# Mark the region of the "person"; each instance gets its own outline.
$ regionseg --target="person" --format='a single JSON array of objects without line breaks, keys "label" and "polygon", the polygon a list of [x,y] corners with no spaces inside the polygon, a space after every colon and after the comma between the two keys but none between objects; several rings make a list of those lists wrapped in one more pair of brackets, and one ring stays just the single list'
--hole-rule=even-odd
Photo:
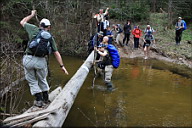
[{"label": "person", "polygon": [[139,25],[137,25],[132,32],[132,33],[134,37],[134,48],[137,49],[139,48],[139,40],[142,35],[142,30],[139,29]]},{"label": "person", "polygon": [[104,16],[106,16],[108,13],[109,8],[107,8],[103,14],[103,9],[101,9],[99,10],[99,14],[97,14],[93,17],[97,19],[97,28],[98,26],[97,32],[103,31],[103,28]]},{"label": "person", "polygon": [[105,85],[107,86],[107,90],[112,91],[113,87],[113,85],[111,81],[113,71],[113,67],[111,57],[109,53],[109,52],[106,47],[107,47],[108,43],[108,38],[106,35],[103,39],[103,41],[98,47],[97,51],[100,56],[99,62],[98,63],[98,67],[102,69],[104,73],[104,77]]},{"label": "person", "polygon": [[117,34],[116,39],[116,43],[119,45],[123,46],[120,41],[120,38],[121,34],[123,31],[120,26],[120,24],[116,24],[114,27],[114,31],[115,30]]},{"label": "person", "polygon": [[[48,70],[46,59],[46,57],[44,56],[37,56],[27,47],[25,54],[23,58],[23,62],[25,74],[25,77],[28,82],[30,89],[31,94],[35,96],[36,98],[34,102],[34,105],[38,107],[42,107],[50,102],[49,99],[48,92],[50,88],[46,79]],[[31,41],[38,35],[38,33],[42,30],[49,32],[51,24],[49,20],[44,18],[40,21],[40,27],[38,27],[32,24],[28,23],[29,20],[33,18],[36,14],[36,10],[32,10],[30,15],[27,16],[23,18],[20,22],[20,23],[24,28],[28,34],[30,42]],[[50,40],[51,45],[51,49],[55,56],[58,62],[61,69],[64,73],[68,75],[68,71],[66,69],[64,65],[60,54],[58,51],[54,38],[52,37]]]},{"label": "person", "polygon": [[112,44],[113,38],[113,34],[111,30],[110,26],[107,27],[106,36],[108,36],[108,44]]},{"label": "person", "polygon": [[103,40],[103,32],[101,31],[96,34],[95,35],[93,38],[93,45],[95,46],[99,46],[99,45]]},{"label": "person", "polygon": [[127,20],[127,23],[125,24],[123,30],[124,28],[124,34],[123,45],[125,45],[125,41],[126,39],[126,44],[128,47],[128,43],[130,39],[131,28],[131,24],[130,20]]},{"label": "person", "polygon": [[149,33],[152,39],[151,42],[152,40],[154,44],[155,43],[155,39],[153,34],[156,32],[150,25],[147,25],[146,29],[144,30],[145,36],[146,34],[149,35]]},{"label": "person", "polygon": [[107,29],[110,25],[108,19],[108,14],[107,16],[106,14],[105,19],[103,23],[103,32],[104,34],[102,35],[106,36]]},{"label": "person", "polygon": [[149,31],[145,34],[144,39],[144,45],[143,43],[144,55],[145,55],[144,59],[148,59],[149,55],[149,52],[151,43],[154,39],[153,34],[152,36],[151,31]]},{"label": "person", "polygon": [[182,18],[180,17],[178,17],[178,21],[177,21],[175,26],[176,30],[176,38],[175,36],[176,45],[179,45],[181,40],[183,28],[184,28],[184,23],[182,22]]}]

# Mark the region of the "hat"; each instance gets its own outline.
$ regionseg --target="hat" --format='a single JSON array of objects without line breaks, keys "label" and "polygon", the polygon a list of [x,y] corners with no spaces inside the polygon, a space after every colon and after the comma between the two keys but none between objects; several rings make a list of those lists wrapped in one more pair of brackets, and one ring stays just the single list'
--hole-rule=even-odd
[{"label": "hat", "polygon": [[50,26],[51,25],[49,20],[44,18],[40,21],[40,24],[44,23],[46,27],[47,26]]},{"label": "hat", "polygon": [[101,31],[97,34],[103,36],[103,32]]},{"label": "hat", "polygon": [[182,17],[178,17],[178,19],[182,19]]},{"label": "hat", "polygon": [[98,47],[97,45],[98,48],[105,47],[106,47],[105,44],[100,43]]},{"label": "hat", "polygon": [[147,27],[150,27],[150,25],[147,25]]}]

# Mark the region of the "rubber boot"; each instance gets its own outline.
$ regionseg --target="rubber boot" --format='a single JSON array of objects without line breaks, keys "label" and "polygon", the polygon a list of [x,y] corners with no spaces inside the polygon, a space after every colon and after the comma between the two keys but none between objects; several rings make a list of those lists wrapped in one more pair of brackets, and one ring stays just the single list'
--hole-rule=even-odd
[{"label": "rubber boot", "polygon": [[106,82],[107,89],[108,91],[112,91],[113,90],[113,86],[111,82]]}]

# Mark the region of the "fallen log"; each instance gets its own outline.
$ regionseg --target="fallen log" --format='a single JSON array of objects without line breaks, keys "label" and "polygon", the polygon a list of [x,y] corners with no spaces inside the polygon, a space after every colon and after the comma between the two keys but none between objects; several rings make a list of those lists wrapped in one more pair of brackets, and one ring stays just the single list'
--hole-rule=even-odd
[{"label": "fallen log", "polygon": [[61,127],[63,124],[69,112],[81,87],[86,78],[93,63],[94,56],[94,52],[92,52],[83,64],[78,70],[72,78],[70,79],[61,92],[48,107],[47,109],[59,108],[54,114],[50,114],[46,120],[43,120],[38,122],[33,125],[33,127]]},{"label": "fallen log", "polygon": [[[49,100],[52,102],[55,98],[58,94],[59,96],[60,91],[61,93],[62,88],[61,87],[57,87],[56,89],[52,91],[49,95]],[[31,112],[40,110],[41,108],[33,106],[26,111],[23,113],[30,113]]]},{"label": "fallen log", "polygon": [[30,124],[31,124],[40,120],[45,119],[47,118],[50,113],[45,113],[47,114],[44,114],[40,116],[34,118],[30,120],[23,121],[17,122],[16,121],[13,126],[13,123],[11,124],[12,123],[6,125],[8,126],[15,127],[19,127],[24,126]]},{"label": "fallen log", "polygon": [[57,111],[58,107],[57,107],[50,109],[46,109],[39,111],[27,113],[23,113],[23,114],[12,117],[10,117],[6,118],[3,122],[5,125],[5,123],[8,124],[10,122],[19,121],[19,122],[35,118],[35,117],[40,116],[47,113],[55,113]]},{"label": "fallen log", "polygon": [[[20,126],[23,124],[19,122],[23,122],[26,126],[27,123],[32,123],[39,120],[46,118],[45,114],[46,115],[49,114],[55,111],[46,111],[49,113],[46,113],[37,117],[36,116],[38,115],[34,114],[34,115],[32,114],[31,116],[27,115],[24,115],[24,114],[33,112],[35,110],[37,111],[44,110],[46,109],[35,107],[34,106],[30,108],[22,114],[20,115],[18,115],[14,117],[9,117],[2,122],[6,123],[6,125],[11,126],[18,126],[16,125]],[[58,87],[50,93],[49,96],[50,101],[52,102],[55,98],[61,91],[63,89],[60,87]],[[18,116],[23,116],[21,117]]]}]

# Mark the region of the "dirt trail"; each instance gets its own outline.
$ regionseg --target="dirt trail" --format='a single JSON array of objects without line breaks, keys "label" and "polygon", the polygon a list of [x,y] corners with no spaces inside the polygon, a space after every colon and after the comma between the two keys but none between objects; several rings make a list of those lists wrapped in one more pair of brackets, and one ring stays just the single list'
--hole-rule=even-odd
[{"label": "dirt trail", "polygon": [[[178,58],[174,59],[168,56],[163,52],[159,50],[155,44],[152,44],[151,47],[149,60],[150,58],[155,59],[156,59],[165,61],[173,63],[182,65],[186,65],[187,67],[192,68],[192,61],[182,58]],[[130,39],[128,46],[120,47],[118,47],[118,48],[121,58],[144,58],[144,53],[142,48],[143,42],[144,41],[140,40],[140,48],[138,50],[134,50],[133,47],[133,39],[131,36]],[[122,33],[120,41],[123,42],[123,35]]]}]

